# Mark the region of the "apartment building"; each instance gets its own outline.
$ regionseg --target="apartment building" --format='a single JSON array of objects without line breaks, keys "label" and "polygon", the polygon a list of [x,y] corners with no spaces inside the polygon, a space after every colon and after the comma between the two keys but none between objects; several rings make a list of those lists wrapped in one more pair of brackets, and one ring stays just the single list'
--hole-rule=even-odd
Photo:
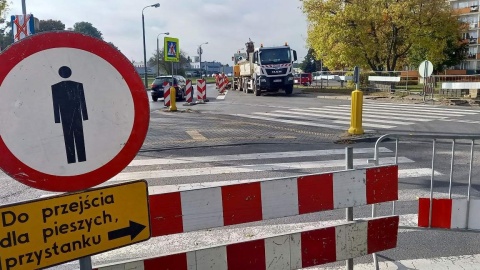
[{"label": "apartment building", "polygon": [[467,70],[467,72],[471,74],[476,73],[480,73],[480,61],[479,40],[479,17],[480,19],[479,4],[480,0],[450,0],[450,3],[455,12],[459,16],[459,20],[467,24],[469,29],[463,33],[462,36],[463,39],[468,40],[469,46],[467,55],[467,59],[459,65],[454,68],[457,69]]}]

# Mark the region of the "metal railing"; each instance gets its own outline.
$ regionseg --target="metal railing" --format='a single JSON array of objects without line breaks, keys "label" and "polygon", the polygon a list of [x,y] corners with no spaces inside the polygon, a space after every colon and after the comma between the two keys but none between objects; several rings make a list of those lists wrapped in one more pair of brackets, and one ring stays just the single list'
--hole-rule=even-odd
[{"label": "metal railing", "polygon": [[[475,145],[475,141],[480,140],[480,135],[469,135],[427,134],[387,134],[380,137],[375,143],[374,158],[368,162],[378,165],[380,162],[380,154],[379,147],[381,143],[390,140],[395,140],[395,164],[398,164],[398,159],[399,143],[401,139],[407,141],[418,141],[422,140],[432,142],[431,172],[430,181],[430,193],[429,197],[430,201],[429,210],[428,228],[431,228],[432,222],[432,216],[435,176],[435,166],[436,148],[437,142],[445,142],[443,141],[451,142],[451,150],[450,167],[448,191],[448,198],[452,199],[452,185],[454,181],[455,154],[457,143],[467,141],[470,145],[469,167],[468,176],[468,180],[466,200],[467,200],[467,218],[466,222],[468,231],[469,210],[472,184],[472,172],[474,159]],[[375,217],[376,213],[376,205],[372,205],[372,217]],[[396,202],[392,201],[392,213],[395,214],[395,208]]]}]

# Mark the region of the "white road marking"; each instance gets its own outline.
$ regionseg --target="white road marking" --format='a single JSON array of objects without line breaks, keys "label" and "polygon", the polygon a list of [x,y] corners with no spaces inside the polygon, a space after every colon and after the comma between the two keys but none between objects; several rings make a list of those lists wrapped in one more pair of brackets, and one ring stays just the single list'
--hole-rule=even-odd
[{"label": "white road marking", "polygon": [[[363,111],[363,115],[382,116],[401,116],[405,117],[406,116],[416,118],[420,117],[418,113],[410,112],[397,112],[399,111],[392,112],[384,110],[380,110],[365,108],[364,106]],[[330,107],[316,108],[308,108],[308,109],[316,111],[327,111],[336,112],[341,111],[350,113],[351,110],[350,107],[345,107],[333,108],[329,106]],[[425,115],[421,114],[422,119],[432,119],[431,121],[435,120],[436,119],[445,118],[447,117],[439,116]]]},{"label": "white road marking", "polygon": [[[294,109],[296,110],[289,111],[288,114],[289,115],[293,114],[311,116],[325,118],[333,118],[349,120],[352,112],[337,112],[321,111],[317,111],[301,109]],[[379,116],[375,115],[373,118],[371,115],[362,115],[362,120],[367,121],[374,121],[380,123],[404,124],[406,125],[415,123],[411,122],[406,122],[412,120],[417,121],[417,119],[407,118],[401,117],[383,116]],[[278,111],[274,111],[274,112],[286,114],[284,112]],[[420,119],[420,121],[428,121],[430,120]],[[405,120],[400,122],[398,121],[391,121],[394,120]],[[378,120],[383,118],[387,120]]]},{"label": "white road marking", "polygon": [[[291,170],[312,169],[319,169],[328,168],[343,167],[345,163],[344,158],[339,160],[332,160],[308,162],[284,163],[262,164],[231,166],[205,167],[186,169],[158,170],[152,171],[130,172],[121,173],[109,180],[110,181],[123,181],[141,179],[154,179],[174,177],[196,176],[203,175],[228,174],[235,173],[247,173],[269,171]],[[368,164],[367,159],[354,159],[354,166],[367,166]],[[381,164],[393,164],[395,160],[394,157],[381,158]],[[414,161],[405,157],[398,157],[398,163],[413,163]]]},{"label": "white road marking", "polygon": [[[260,179],[256,178],[254,179],[249,179],[235,180],[223,181],[207,182],[175,185],[149,186],[149,194],[161,194],[173,192],[192,190],[230,185],[240,184],[247,183],[260,182],[278,179],[282,178],[264,178]],[[431,175],[431,169],[427,168],[421,168],[417,169],[399,169],[399,179],[410,178],[426,177]],[[415,190],[409,189],[407,190],[399,190],[399,198],[402,200],[415,200],[420,197],[429,197],[429,190]],[[446,197],[447,193],[443,193],[436,192],[436,197],[440,194]],[[436,170],[434,175],[439,176],[444,175]],[[291,176],[286,178],[292,178]]]},{"label": "white road marking", "polygon": [[228,90],[226,90],[224,95],[219,94],[216,98],[218,100],[224,100],[228,92]]},{"label": "white road marking", "polygon": [[[294,151],[278,152],[255,153],[249,154],[225,155],[192,157],[170,158],[144,159],[137,159],[132,161],[128,166],[130,167],[137,166],[160,165],[181,164],[202,162],[200,163],[231,161],[273,159],[285,158],[308,157],[338,155],[345,155],[345,149],[329,149],[327,150]],[[363,154],[374,153],[374,148],[353,148],[354,154]],[[391,153],[392,151],[384,147],[380,147],[379,151],[383,153]]]},{"label": "white road marking", "polygon": [[[451,269],[474,270],[478,269],[480,262],[480,254],[474,254],[472,255],[465,255],[445,257],[438,257],[426,259],[418,259],[394,261],[379,261],[379,269],[386,270],[428,270]],[[375,268],[372,262],[369,264],[354,264],[354,270],[369,270]],[[340,266],[336,267],[313,267],[307,269],[311,270],[344,270],[346,266]]]},{"label": "white road marking", "polygon": [[[319,114],[305,113],[291,112],[290,111],[286,114],[283,112],[281,115],[279,112],[275,113],[253,113],[256,115],[260,115],[277,117],[279,116],[283,118],[287,118],[311,120],[328,120],[334,118],[332,119],[350,120],[351,116],[345,116],[327,115],[329,116]],[[385,123],[401,125],[406,125],[415,124],[412,122],[399,122],[387,120],[379,120],[371,118],[363,117],[362,116],[363,123],[368,123],[368,120],[373,121],[377,123]]]},{"label": "white road marking", "polygon": [[[426,109],[412,108],[405,106],[385,105],[369,104],[371,103],[367,104],[364,104],[363,108],[370,108],[380,110],[389,110],[401,112],[418,112],[427,113],[433,115],[449,116],[454,115],[474,115],[479,113],[473,112],[467,112],[455,110],[456,111],[448,111],[441,108],[437,108],[433,107],[429,109]],[[351,105],[339,105],[339,107],[348,107]]]},{"label": "white road marking", "polygon": [[480,124],[480,121],[467,120],[455,119],[439,119],[439,121],[456,122],[472,124]]}]

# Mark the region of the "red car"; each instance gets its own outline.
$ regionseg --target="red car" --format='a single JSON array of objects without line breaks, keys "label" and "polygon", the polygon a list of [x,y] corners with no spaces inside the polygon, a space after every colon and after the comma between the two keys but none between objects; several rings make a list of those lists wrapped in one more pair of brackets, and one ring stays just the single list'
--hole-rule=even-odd
[{"label": "red car", "polygon": [[312,81],[312,74],[310,73],[302,73],[300,74],[295,74],[294,82],[297,84],[301,84],[302,85],[307,86],[311,85]]}]

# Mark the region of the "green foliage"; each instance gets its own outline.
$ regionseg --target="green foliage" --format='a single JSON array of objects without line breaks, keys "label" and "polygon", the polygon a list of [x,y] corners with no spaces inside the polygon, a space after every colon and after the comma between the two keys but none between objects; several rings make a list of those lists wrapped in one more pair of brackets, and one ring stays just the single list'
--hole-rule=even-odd
[{"label": "green foliage", "polygon": [[103,40],[103,34],[89,22],[78,22],[74,24],[73,29],[74,31],[78,32]]},{"label": "green foliage", "polygon": [[322,58],[330,69],[350,68],[356,65],[376,71],[389,70],[396,70],[404,65],[409,65],[409,53],[420,48],[425,49],[424,53],[434,65],[440,65],[449,58],[448,53],[449,40],[456,40],[461,30],[457,17],[453,15],[449,1],[441,0],[358,0],[354,1],[336,0],[303,0],[303,10],[307,17],[309,24],[307,44],[315,50],[316,55],[324,55]]},{"label": "green foliage", "polygon": [[[164,60],[164,51],[162,47],[159,51],[158,65],[157,62],[157,52],[155,51],[151,57],[147,61],[149,66],[159,67],[160,73],[171,74],[172,74],[172,62],[168,62]],[[185,76],[185,68],[183,68],[191,62],[187,59],[189,59],[183,51],[180,51],[180,62],[176,63],[174,63],[174,71],[176,71],[176,74]]]},{"label": "green foliage", "polygon": [[11,29],[10,22],[5,20],[6,13],[8,10],[8,1],[4,0],[0,0],[0,18],[1,22],[0,23],[4,23],[5,24],[1,27],[0,28],[0,50],[3,50],[7,47],[13,43],[13,37]]},{"label": "green foliage", "polygon": [[320,61],[317,61],[315,56],[314,53],[315,53],[313,49],[311,47],[308,51],[307,55],[305,56],[304,61],[300,64],[300,68],[306,73],[312,73],[318,70],[319,70],[318,66],[320,66]]},{"label": "green foliage", "polygon": [[49,19],[47,20],[40,20],[39,23],[39,28],[37,32],[39,33],[41,32],[52,31],[65,30],[65,24],[64,24],[59,20],[55,20]]}]

